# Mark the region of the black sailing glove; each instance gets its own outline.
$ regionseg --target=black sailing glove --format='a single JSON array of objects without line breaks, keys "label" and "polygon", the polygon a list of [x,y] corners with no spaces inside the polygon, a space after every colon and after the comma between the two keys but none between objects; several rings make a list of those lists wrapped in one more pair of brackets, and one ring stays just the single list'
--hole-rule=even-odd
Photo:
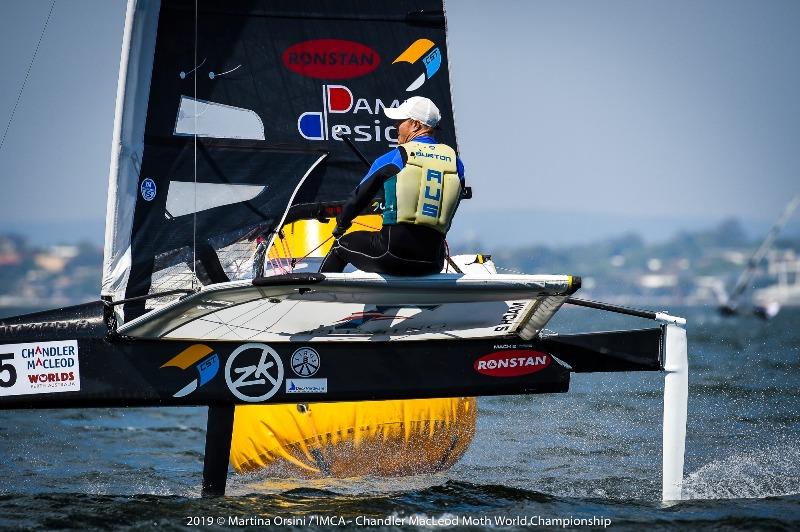
[{"label": "black sailing glove", "polygon": [[337,220],[337,224],[336,226],[332,232],[333,237],[337,239],[344,235],[347,230],[351,224],[347,224],[344,226],[339,222]]}]

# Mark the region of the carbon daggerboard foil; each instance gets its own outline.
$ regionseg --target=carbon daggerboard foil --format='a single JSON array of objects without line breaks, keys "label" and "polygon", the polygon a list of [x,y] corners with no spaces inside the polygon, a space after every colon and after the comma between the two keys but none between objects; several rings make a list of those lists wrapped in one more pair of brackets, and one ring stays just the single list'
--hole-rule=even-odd
[{"label": "carbon daggerboard foil", "polygon": [[[362,0],[338,1],[198,1],[196,12],[194,0],[163,0],[160,7],[147,112],[144,145],[131,238],[131,267],[125,296],[132,297],[150,292],[153,271],[198,258],[213,281],[213,252],[257,231],[273,231],[290,203],[297,204],[344,201],[363,176],[363,165],[333,130],[341,125],[370,160],[389,150],[397,134],[391,121],[383,115],[383,107],[395,106],[412,95],[423,95],[436,102],[442,113],[442,124],[437,136],[440,141],[456,146],[450,91],[443,6],[440,0],[377,2]],[[179,198],[179,190],[202,194],[202,184],[226,185],[259,192],[240,201],[211,198]],[[126,320],[143,312],[126,305]],[[170,213],[178,203],[191,206]]]}]

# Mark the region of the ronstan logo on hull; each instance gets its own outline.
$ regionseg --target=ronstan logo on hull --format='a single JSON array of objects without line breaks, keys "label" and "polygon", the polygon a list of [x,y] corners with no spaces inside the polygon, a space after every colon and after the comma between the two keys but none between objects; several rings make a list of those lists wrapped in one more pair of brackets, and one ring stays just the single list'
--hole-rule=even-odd
[{"label": "ronstan logo on hull", "polygon": [[511,377],[525,375],[541,371],[550,365],[552,357],[545,353],[527,349],[525,350],[509,350],[492,353],[483,356],[476,360],[473,367],[476,372],[486,375],[496,377]]}]

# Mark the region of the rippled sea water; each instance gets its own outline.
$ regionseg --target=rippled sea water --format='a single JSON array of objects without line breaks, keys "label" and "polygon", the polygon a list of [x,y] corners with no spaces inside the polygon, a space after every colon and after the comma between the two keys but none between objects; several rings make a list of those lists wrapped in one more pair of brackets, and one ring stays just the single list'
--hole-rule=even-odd
[{"label": "rippled sea water", "polygon": [[[662,375],[650,373],[574,375],[569,394],[481,398],[479,402],[478,431],[464,458],[446,473],[394,479],[368,478],[322,481],[295,481],[231,475],[227,497],[209,500],[199,498],[206,409],[112,409],[45,411],[0,411],[0,527],[34,529],[227,529],[252,523],[268,524],[283,529],[343,529],[371,525],[386,530],[422,528],[531,528],[580,528],[586,523],[617,529],[800,529],[800,309],[786,309],[768,324],[749,317],[723,321],[708,308],[669,309],[689,319],[690,398],[683,502],[667,505],[660,503]],[[561,332],[650,326],[648,322],[580,309],[564,308],[548,327]]]}]

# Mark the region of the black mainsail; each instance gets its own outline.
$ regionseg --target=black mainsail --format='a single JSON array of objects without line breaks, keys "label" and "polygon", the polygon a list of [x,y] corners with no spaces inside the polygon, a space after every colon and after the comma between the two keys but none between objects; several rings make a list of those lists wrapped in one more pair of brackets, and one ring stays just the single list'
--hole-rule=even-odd
[{"label": "black mainsail", "polygon": [[[251,239],[276,231],[290,206],[308,206],[294,211],[314,214],[315,207],[343,201],[362,177],[363,165],[341,139],[347,135],[369,159],[379,156],[396,143],[396,130],[382,111],[413,95],[425,95],[439,104],[443,117],[439,139],[456,146],[450,91],[443,4],[441,0],[406,0],[402,2],[339,1],[209,0],[142,0],[131,4],[125,38],[110,185],[103,295],[116,300],[242,278],[251,270],[243,265],[252,253]],[[125,304],[125,321],[144,313],[144,301]]]}]

